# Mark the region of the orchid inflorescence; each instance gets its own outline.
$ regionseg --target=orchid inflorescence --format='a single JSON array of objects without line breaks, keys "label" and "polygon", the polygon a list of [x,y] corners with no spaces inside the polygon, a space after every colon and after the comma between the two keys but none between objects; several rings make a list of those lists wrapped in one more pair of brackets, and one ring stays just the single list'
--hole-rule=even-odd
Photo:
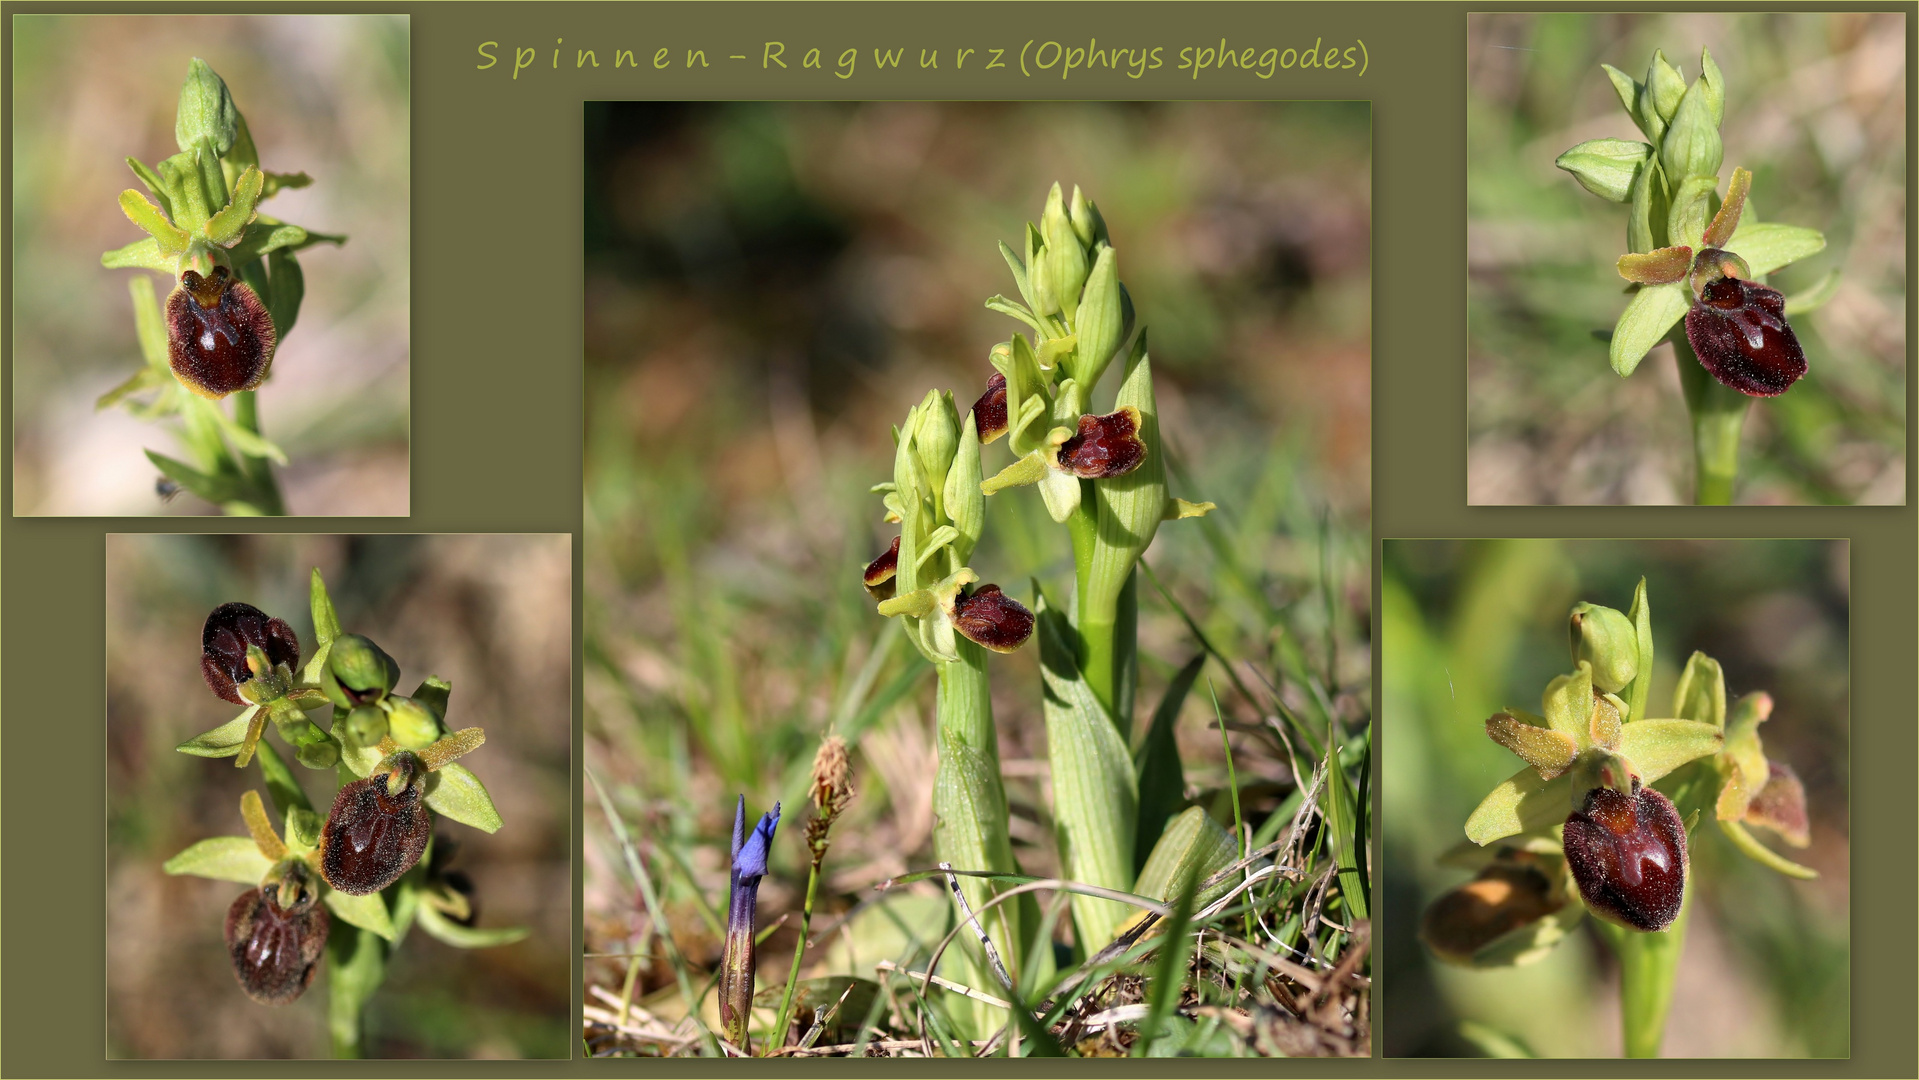
[{"label": "orchid inflorescence", "polygon": [[1465,823],[1466,842],[1445,857],[1447,863],[1477,871],[1473,880],[1441,896],[1424,914],[1420,937],[1437,957],[1452,963],[1483,968],[1527,963],[1545,956],[1589,912],[1608,925],[1621,952],[1641,948],[1649,937],[1680,934],[1691,888],[1690,834],[1701,814],[1711,814],[1738,851],[1791,878],[1811,878],[1815,873],[1758,842],[1748,827],[1768,829],[1794,848],[1810,844],[1803,786],[1788,765],[1766,757],[1756,727],[1772,714],[1772,698],[1762,691],[1728,703],[1722,667],[1705,653],[1693,652],[1682,672],[1667,717],[1654,717],[1649,702],[1654,660],[1647,584],[1641,578],[1628,612],[1587,603],[1574,607],[1569,622],[1574,671],[1551,679],[1542,696],[1542,716],[1509,707],[1486,720],[1487,737],[1521,758],[1525,766],[1487,795]]},{"label": "orchid inflorescence", "polygon": [[1577,144],[1555,160],[1589,192],[1628,207],[1627,252],[1616,261],[1617,274],[1632,285],[1632,295],[1610,336],[1610,363],[1620,377],[1628,376],[1661,339],[1673,342],[1694,423],[1702,503],[1729,500],[1740,426],[1750,398],[1780,396],[1808,371],[1808,361],[1787,318],[1813,309],[1832,295],[1832,277],[1801,297],[1788,298],[1761,279],[1824,248],[1827,240],[1817,229],[1760,221],[1751,200],[1752,173],[1735,167],[1722,197],[1719,185],[1724,149],[1720,133],[1727,95],[1723,75],[1707,49],[1700,50],[1701,75],[1691,83],[1657,51],[1642,82],[1609,65],[1603,65],[1625,110],[1648,141],[1599,139]]},{"label": "orchid inflorescence", "polygon": [[[305,279],[295,253],[319,243],[344,243],[345,237],[317,233],[261,213],[260,204],[280,191],[309,186],[307,174],[263,171],[256,143],[224,80],[202,60],[194,58],[180,94],[174,134],[180,152],[151,166],[129,156],[127,164],[146,190],[127,189],[119,196],[120,211],[149,237],[101,255],[103,267],[159,272],[174,284],[164,306],[158,304],[150,277],[138,274],[130,285],[144,367],[98,399],[98,409],[121,404],[145,420],[180,414],[192,462],[147,452],[173,490],[185,489],[234,513],[283,513],[268,463],[285,465],[285,453],[261,435],[252,393],[270,376],[274,354],[294,325],[305,294]],[[234,415],[216,403],[237,394]]]},{"label": "orchid inflorescence", "polygon": [[[267,790],[283,817],[284,834],[277,830],[258,791],[247,790],[240,801],[248,835],[203,839],[166,862],[164,870],[251,885],[228,909],[225,935],[237,980],[245,994],[263,1004],[287,1004],[303,995],[327,951],[352,972],[335,976],[334,1012],[355,1018],[378,982],[383,961],[367,964],[369,952],[393,947],[412,923],[451,945],[470,948],[506,944],[526,936],[524,928],[476,929],[471,884],[445,866],[453,843],[433,837],[436,815],[492,833],[503,825],[485,786],[456,760],[485,743],[482,728],[446,729],[451,686],[429,675],[410,697],[393,693],[401,668],[371,639],[343,632],[318,569],[311,577],[310,601],[318,648],[302,664],[299,638],[289,624],[241,601],[221,604],[209,614],[201,634],[201,674],[215,697],[245,709],[231,720],[176,747],[182,754],[259,764]],[[318,813],[285,761],[264,736],[270,721],[301,766],[335,772],[341,784],[325,816]],[[331,713],[327,730],[307,717],[316,710]]]}]

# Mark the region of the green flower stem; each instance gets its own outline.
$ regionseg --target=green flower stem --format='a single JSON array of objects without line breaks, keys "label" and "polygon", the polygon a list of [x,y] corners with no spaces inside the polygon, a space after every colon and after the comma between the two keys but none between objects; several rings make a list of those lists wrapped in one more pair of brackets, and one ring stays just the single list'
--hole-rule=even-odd
[{"label": "green flower stem", "polygon": [[337,1059],[358,1059],[364,1056],[364,1007],[383,979],[385,971],[386,948],[378,935],[336,922],[327,945],[328,958],[327,977],[330,981],[328,1023],[333,1057]]},{"label": "green flower stem", "polygon": [[810,925],[823,863],[823,851],[817,851],[813,854],[799,928],[799,933],[775,1025],[769,1032],[762,1046],[762,1056],[769,1056],[785,1044],[792,1020],[794,1000],[810,932]]},{"label": "green flower stem", "polygon": [[1721,384],[1699,363],[1682,330],[1669,335],[1692,423],[1695,458],[1695,505],[1730,505],[1733,499],[1742,429],[1752,398]]},{"label": "green flower stem", "polygon": [[997,777],[999,760],[990,696],[990,680],[985,649],[969,640],[961,639],[957,642],[957,660],[937,665],[938,679],[937,707],[938,723],[942,736],[951,735],[984,757]]},{"label": "green flower stem", "polygon": [[[268,516],[283,516],[285,512],[283,501],[269,460],[240,454],[240,466],[251,490],[253,507],[260,514]],[[236,424],[254,435],[262,435],[258,414],[257,391],[244,391],[234,395]]]},{"label": "green flower stem", "polygon": [[1677,967],[1681,955],[1693,891],[1689,882],[1678,918],[1664,932],[1644,933],[1601,921],[1596,923],[1613,948],[1619,963],[1621,1016],[1625,1056],[1632,1058],[1659,1058],[1673,995]]},{"label": "green flower stem", "polygon": [[1120,722],[1115,706],[1119,698],[1116,634],[1119,618],[1118,594],[1095,588],[1093,580],[1097,544],[1097,498],[1092,482],[1081,480],[1083,492],[1079,506],[1067,520],[1074,553],[1076,590],[1074,626],[1078,633],[1076,652],[1081,674],[1108,715]]}]

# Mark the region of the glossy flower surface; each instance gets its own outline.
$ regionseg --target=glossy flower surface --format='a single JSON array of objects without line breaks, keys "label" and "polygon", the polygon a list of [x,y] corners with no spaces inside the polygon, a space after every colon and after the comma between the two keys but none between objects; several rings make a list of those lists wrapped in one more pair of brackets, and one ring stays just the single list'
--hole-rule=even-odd
[{"label": "glossy flower surface", "polygon": [[217,400],[235,392],[255,389],[267,377],[276,343],[276,330],[265,306],[249,286],[234,279],[225,267],[216,265],[207,277],[187,269],[165,305],[170,365],[176,377],[195,394]]},{"label": "glossy flower surface", "polygon": [[1603,918],[1642,931],[1663,931],[1679,916],[1689,859],[1684,825],[1671,801],[1664,795],[1635,781],[1631,795],[1607,786],[1595,787],[1586,795],[1581,809],[1570,815],[1565,823],[1563,841],[1567,863],[1589,909]]},{"label": "glossy flower surface", "polygon": [[1785,298],[1779,291],[1758,283],[1726,275],[1704,285],[1684,321],[1688,340],[1702,365],[1722,384],[1751,396],[1768,397],[1780,395],[1807,372],[1807,360],[1785,316]]},{"label": "glossy flower surface", "polygon": [[[399,879],[419,861],[431,836],[432,812],[423,805],[424,776],[408,766],[396,764],[387,771],[375,771],[366,778],[344,785],[336,796],[322,832],[321,869],[329,885],[343,893],[361,895],[378,892]],[[403,778],[395,792],[390,780],[397,775]]]}]

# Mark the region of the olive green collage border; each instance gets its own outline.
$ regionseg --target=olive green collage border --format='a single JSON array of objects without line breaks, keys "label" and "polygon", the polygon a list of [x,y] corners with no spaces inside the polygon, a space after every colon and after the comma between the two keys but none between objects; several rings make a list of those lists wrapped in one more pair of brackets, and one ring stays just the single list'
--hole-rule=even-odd
[{"label": "olive green collage border", "polygon": [[[1693,1061],[1680,1067],[1694,1077],[1891,1077],[1919,1075],[1913,1020],[1919,1013],[1914,761],[1919,759],[1914,657],[1919,655],[1919,527],[1911,468],[1902,508],[1470,508],[1465,505],[1464,26],[1468,10],[1613,10],[1629,4],[1277,3],[481,3],[131,4],[0,3],[0,14],[410,12],[412,44],[412,516],[248,522],[264,532],[571,532],[577,571],[582,523],[582,102],[591,99],[1365,99],[1374,102],[1373,534],[1377,537],[1845,537],[1852,541],[1854,768],[1854,860],[1853,1057],[1835,1061]],[[117,531],[231,532],[231,522],[180,518],[14,519],[11,460],[0,479],[0,999],[0,1076],[259,1077],[261,1063],[105,1061],[102,1040],[104,794],[95,788],[103,753],[104,534]],[[1673,1075],[1674,1062],[1370,1060],[1346,1062],[1201,1061],[1077,1062],[1048,1068],[1087,1076],[1628,1077]],[[574,1061],[274,1063],[271,1075],[452,1077],[830,1075],[852,1067],[807,1063]],[[1305,48],[1364,43],[1365,69],[1180,71],[1180,48]],[[1054,41],[1059,52],[1096,40],[1101,47],[1163,48],[1162,68],[1133,79],[1123,70],[1061,72],[1033,50]],[[1032,1075],[1026,1062],[875,1063],[889,1075]],[[1903,10],[1910,89],[1915,52],[1915,4],[1743,4],[1743,10]],[[4,211],[12,229],[12,18],[4,22]],[[837,78],[833,62],[844,50],[909,49],[899,68]],[[918,69],[910,50],[980,48],[972,70]],[[0,371],[0,427],[12,448],[11,334]],[[505,234],[486,222],[510,201],[541,225]],[[575,761],[578,757],[580,575],[575,572]],[[756,63],[767,40],[786,43],[787,70]],[[14,265],[6,260],[0,319],[12,327]],[[1914,117],[1908,112],[1908,225],[1912,222]],[[595,49],[600,69],[569,69],[578,49]],[[1907,451],[1913,446],[1913,380],[1907,378]],[[686,49],[707,51],[708,68],[685,68]],[[798,67],[809,47],[823,51],[820,71]],[[638,67],[611,67],[615,49],[631,49]],[[977,67],[996,46],[1005,68]],[[1906,343],[1916,340],[1910,295]],[[573,821],[582,820],[577,769]]]}]

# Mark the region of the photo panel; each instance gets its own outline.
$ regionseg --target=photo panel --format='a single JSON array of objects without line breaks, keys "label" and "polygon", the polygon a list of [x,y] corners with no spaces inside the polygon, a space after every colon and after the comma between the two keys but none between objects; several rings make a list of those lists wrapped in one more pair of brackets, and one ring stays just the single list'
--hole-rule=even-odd
[{"label": "photo panel", "polygon": [[111,534],[107,539],[106,1053],[114,1059],[414,1058],[567,1058],[570,1050],[571,859],[570,796],[572,570],[565,534],[193,535]]},{"label": "photo panel", "polygon": [[1387,1057],[1847,1058],[1852,1054],[1850,544],[1845,540],[1386,540],[1381,549],[1383,952],[1382,1048]]},{"label": "photo panel", "polygon": [[1899,12],[1473,12],[1466,19],[1469,504],[1903,504],[1907,488],[1909,15]]},{"label": "photo panel", "polygon": [[[594,103],[586,106],[586,601],[585,1046],[592,1056],[964,1056],[1027,1053],[1360,1056],[1371,1053],[1369,641],[1371,112],[1367,103]],[[1164,947],[1200,926],[1209,944],[1192,967]]]},{"label": "photo panel", "polygon": [[22,15],[13,16],[13,321],[13,514],[74,516],[201,515],[405,516],[409,508],[411,145],[410,28],[407,15]]}]

